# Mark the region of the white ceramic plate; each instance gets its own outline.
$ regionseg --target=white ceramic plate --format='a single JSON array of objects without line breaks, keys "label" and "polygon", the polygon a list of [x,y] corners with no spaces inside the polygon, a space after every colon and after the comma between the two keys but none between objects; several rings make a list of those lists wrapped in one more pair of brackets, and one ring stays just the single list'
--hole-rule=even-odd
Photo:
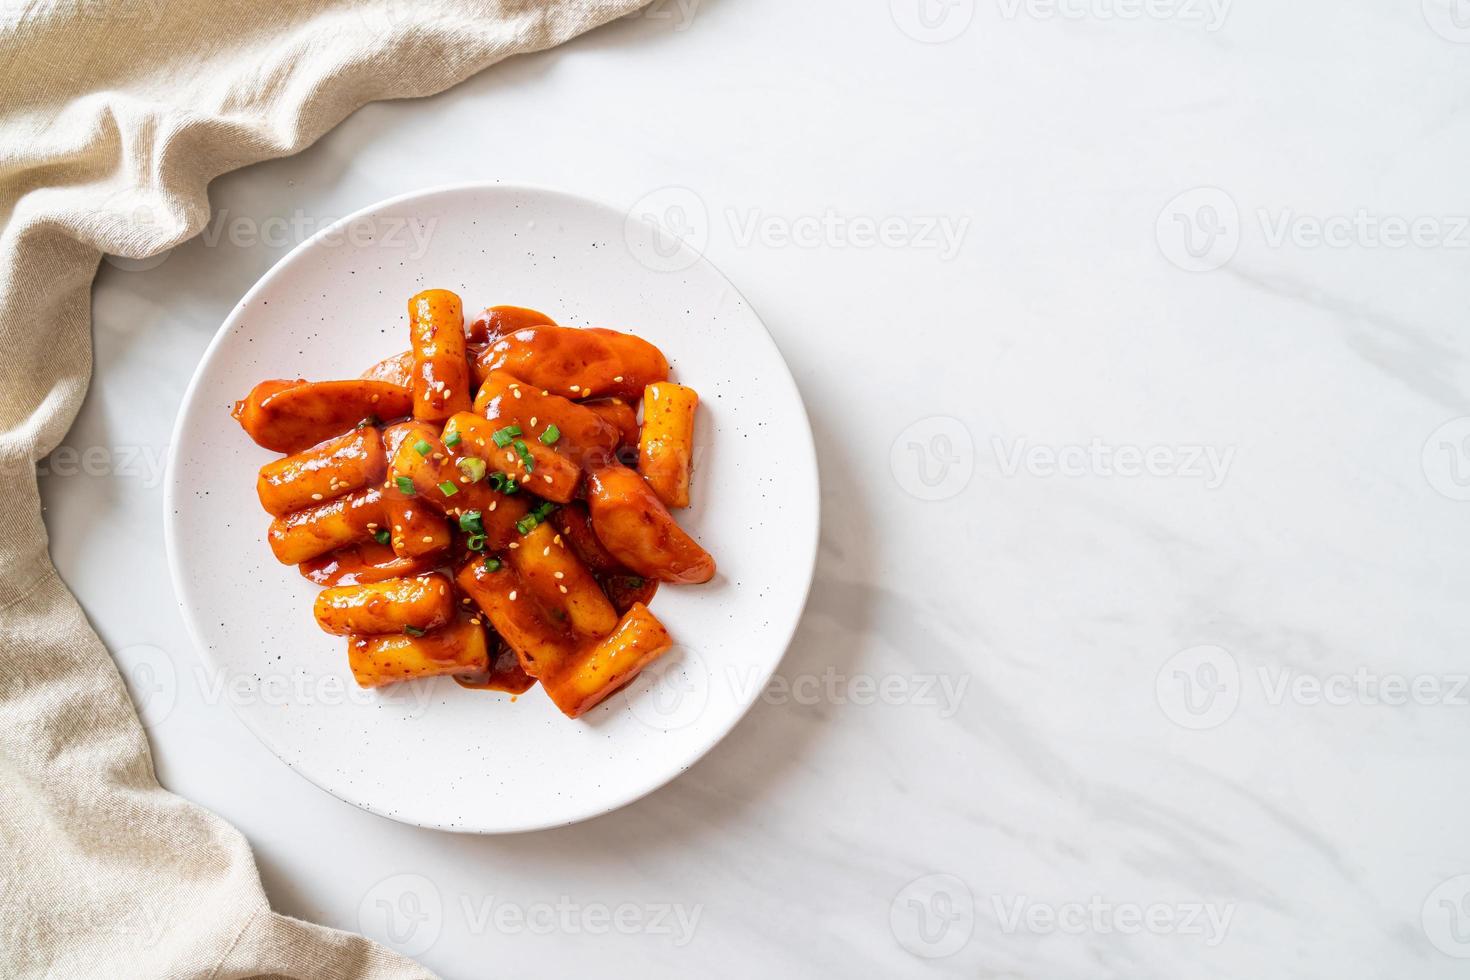
[{"label": "white ceramic plate", "polygon": [[[203,660],[205,696],[231,704],[257,735],[290,766],[344,801],[397,820],[456,831],[511,832],[569,824],[628,804],[679,775],[728,733],[764,688],[794,632],[810,585],[818,530],[818,482],[810,429],[795,385],[771,338],[739,293],[713,266],[644,217],[565,193],[499,185],[459,185],[387,200],[346,219],[296,248],[258,282],[232,312],[207,350],[183,401],[170,452],[165,505],[168,555],[180,607]],[[537,687],[520,697],[462,689],[447,677],[370,692],[356,688],[346,664],[346,641],[318,631],[310,610],[317,588],[273,559],[264,538],[269,519],[255,498],[255,470],[275,455],[255,446],[229,415],[231,404],[262,378],[353,378],[377,360],[407,348],[407,297],[430,286],[460,293],[468,313],[498,302],[537,308],[567,325],[625,328],[661,346],[673,363],[674,377],[701,393],[693,503],[678,519],[718,560],[720,574],[706,587],[663,586],[651,606],[680,644],[628,688],[575,722],[563,717]]]}]

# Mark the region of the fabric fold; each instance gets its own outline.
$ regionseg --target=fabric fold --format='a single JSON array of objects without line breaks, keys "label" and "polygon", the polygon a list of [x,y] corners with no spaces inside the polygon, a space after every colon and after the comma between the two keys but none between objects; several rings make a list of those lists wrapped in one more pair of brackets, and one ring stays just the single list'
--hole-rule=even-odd
[{"label": "fabric fold", "polygon": [[79,410],[91,373],[90,288],[103,252],[146,259],[198,233],[209,220],[208,183],[223,172],[300,151],[367,101],[434,94],[512,54],[541,50],[641,8],[648,0],[493,0],[427,3],[386,0],[330,3],[282,0],[272,4],[147,0],[139,4],[29,4],[0,11],[0,340],[0,492],[9,510],[0,525],[0,787],[0,974],[6,977],[215,978],[423,978],[427,970],[361,937],[278,915],[270,911],[246,840],[225,821],[159,787],[141,725],[116,666],[49,561],[34,464],[57,447]]}]

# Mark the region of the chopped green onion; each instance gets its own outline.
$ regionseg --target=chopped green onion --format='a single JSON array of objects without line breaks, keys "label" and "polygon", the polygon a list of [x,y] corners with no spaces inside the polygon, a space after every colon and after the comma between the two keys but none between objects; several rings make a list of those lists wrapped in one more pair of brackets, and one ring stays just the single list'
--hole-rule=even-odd
[{"label": "chopped green onion", "polygon": [[464,457],[457,462],[457,467],[463,475],[469,478],[471,482],[477,482],[484,478],[487,470],[487,465],[485,461],[476,457]]},{"label": "chopped green onion", "polygon": [[451,481],[446,480],[439,484],[438,488],[445,497],[449,497],[458,493],[458,487]]},{"label": "chopped green onion", "polygon": [[539,437],[539,441],[548,446],[554,444],[559,439],[561,434],[559,429],[554,423],[550,423]]},{"label": "chopped green onion", "polygon": [[484,571],[491,573],[496,572],[502,567],[502,563],[499,558],[492,556],[488,556],[484,562]]},{"label": "chopped green onion", "polygon": [[412,479],[406,476],[397,476],[394,480],[399,491],[405,495],[412,496],[416,493]]},{"label": "chopped green onion", "polygon": [[556,508],[556,504],[545,501],[516,523],[517,531],[523,535],[528,534],[544,521]]},{"label": "chopped green onion", "polygon": [[484,534],[481,511],[471,510],[463,513],[459,516],[458,521],[461,531],[470,534]]},{"label": "chopped green onion", "polygon": [[527,473],[534,473],[534,459],[530,456],[527,445],[522,439],[516,439],[513,444],[515,451],[519,456]]},{"label": "chopped green onion", "polygon": [[422,457],[428,457],[431,453],[433,448],[431,444],[425,440],[421,439],[414,444],[414,448]]},{"label": "chopped green onion", "polygon": [[462,441],[462,437],[459,431],[455,430],[447,434],[444,439],[444,444],[449,447],[457,446]]},{"label": "chopped green onion", "polygon": [[469,551],[476,552],[484,551],[486,544],[486,534],[470,534],[466,540],[466,547]]},{"label": "chopped green onion", "polygon": [[417,637],[425,636],[426,630],[415,627],[411,625],[405,625],[403,629],[404,633],[410,636]]},{"label": "chopped green onion", "polygon": [[391,536],[389,531],[385,529],[376,530],[373,535],[378,544],[385,545],[389,544]]},{"label": "chopped green onion", "polygon": [[523,434],[521,428],[517,425],[511,425],[502,428],[496,431],[492,435],[492,439],[497,446],[503,448],[511,444],[512,439]]}]

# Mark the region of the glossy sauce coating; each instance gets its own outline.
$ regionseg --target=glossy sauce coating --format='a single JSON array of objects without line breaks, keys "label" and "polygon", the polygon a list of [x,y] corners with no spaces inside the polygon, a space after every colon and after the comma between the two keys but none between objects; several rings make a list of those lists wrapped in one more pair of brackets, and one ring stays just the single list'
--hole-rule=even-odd
[{"label": "glossy sauce coating", "polygon": [[668,380],[669,364],[659,349],[638,337],[610,330],[553,326],[539,326],[520,330],[492,342],[479,359],[479,377],[486,378],[493,370],[504,370],[530,385],[574,399],[616,397],[636,403],[647,384]]},{"label": "glossy sauce coating", "polygon": [[[373,364],[358,380],[322,382],[276,379],[263,382],[235,406],[234,416],[258,444],[292,455],[261,467],[256,485],[262,504],[274,517],[267,539],[276,556],[325,589],[313,609],[322,629],[349,638],[349,664],[360,685],[373,686],[447,674],[464,686],[522,693],[539,681],[562,713],[575,719],[617,691],[673,642],[647,607],[660,582],[703,583],[715,574],[714,560],[671,518],[667,507],[686,505],[697,394],[668,380],[669,362],[654,344],[615,330],[561,328],[539,311],[505,305],[486,309],[466,328],[460,299],[448,290],[426,290],[408,301],[411,349]],[[544,502],[559,505],[536,521],[523,519]]]},{"label": "glossy sauce coating", "polygon": [[381,481],[386,471],[386,457],[379,431],[372,427],[364,427],[331,439],[309,449],[262,466],[257,477],[257,493],[264,510],[279,517]]},{"label": "glossy sauce coating", "polygon": [[613,631],[599,642],[578,652],[550,676],[541,678],[543,686],[556,705],[570,718],[579,717],[622,687],[647,665],[671,648],[673,641],[663,624],[642,604],[636,604],[626,613]]},{"label": "glossy sauce coating", "polygon": [[428,631],[447,624],[455,611],[454,597],[447,578],[437,573],[413,578],[394,579],[378,583],[329,588],[319,594],[314,605],[314,614],[319,626],[326,632],[338,635],[399,633],[409,629]]},{"label": "glossy sauce coating", "polygon": [[318,585],[327,586],[365,584],[396,578],[415,576],[432,571],[440,564],[436,556],[413,559],[405,559],[395,554],[390,546],[369,539],[300,563],[298,567],[303,577]]},{"label": "glossy sauce coating", "polygon": [[364,688],[373,688],[408,680],[463,673],[470,674],[487,670],[489,663],[489,651],[483,627],[461,617],[443,628],[418,637],[403,634],[348,637],[348,659],[350,668],[358,684]]},{"label": "glossy sauce coating", "polygon": [[380,361],[359,376],[364,379],[381,381],[411,389],[414,364],[414,353],[410,349]]},{"label": "glossy sauce coating", "polygon": [[516,548],[507,550],[507,557],[524,589],[572,633],[600,638],[617,626],[618,616],[596,579],[550,524],[543,523],[521,538]]},{"label": "glossy sauce coating", "polygon": [[636,451],[640,441],[640,428],[637,418],[637,412],[631,405],[621,399],[605,398],[581,403],[581,407],[596,414],[616,429],[619,435],[617,450],[630,448]]},{"label": "glossy sauce coating", "polygon": [[636,603],[650,604],[660,584],[656,579],[637,575],[617,561],[602,545],[593,531],[585,505],[578,500],[560,508],[550,517],[563,541],[589,570],[599,583],[619,616],[625,613]]},{"label": "glossy sauce coating", "polygon": [[556,438],[548,447],[583,468],[592,468],[603,464],[615,451],[621,436],[617,428],[595,412],[559,395],[547,394],[504,371],[494,371],[489,374],[476,395],[474,411],[502,425],[515,424],[522,429],[527,442],[540,443],[543,436],[555,425]]},{"label": "glossy sauce coating", "polygon": [[504,447],[496,445],[494,434],[506,427],[503,420],[488,420],[468,411],[453,416],[445,425],[445,439],[451,439],[451,433],[458,433],[462,440],[453,447],[454,452],[484,459],[489,469],[501,472],[515,479],[522,489],[554,502],[563,503],[572,499],[580,483],[582,471],[577,464],[557,453],[524,430],[522,436],[514,437],[511,444]]},{"label": "glossy sauce coating", "polygon": [[461,302],[458,296],[446,290],[432,289],[421,292],[410,299],[408,309],[413,358],[413,417],[420,420],[441,422],[456,413],[469,410],[472,400]]},{"label": "glossy sauce coating", "polygon": [[386,525],[387,517],[382,491],[377,487],[369,487],[340,498],[298,511],[272,521],[268,533],[268,542],[277,560],[284,564],[300,564],[330,552],[372,538],[374,531]]},{"label": "glossy sauce coating", "polygon": [[587,503],[593,529],[599,541],[617,560],[636,573],[668,582],[695,584],[709,581],[715,574],[715,560],[677,524],[661,501],[635,471],[616,465],[593,471],[587,479]]},{"label": "glossy sauce coating", "polygon": [[699,397],[692,389],[670,382],[662,382],[648,386],[643,400],[644,420],[640,441],[639,472],[664,504],[672,508],[689,507],[689,492],[693,458],[694,420]]},{"label": "glossy sauce coating", "polygon": [[467,339],[473,344],[487,344],[489,340],[524,328],[542,325],[554,325],[554,320],[545,314],[532,309],[514,306],[501,305],[490,307],[480,313],[467,327]]},{"label": "glossy sauce coating", "polygon": [[552,619],[532,596],[524,595],[521,583],[510,566],[502,564],[496,571],[487,571],[484,561],[476,558],[461,565],[456,576],[458,586],[483,612],[492,626],[519,657],[522,667],[528,675],[539,678],[548,675],[574,655],[575,649],[563,627]]},{"label": "glossy sauce coating", "polygon": [[[463,440],[451,450],[440,439],[424,439],[431,451],[425,457],[409,441],[401,445],[390,467],[390,478],[407,477],[412,484],[416,498],[455,520],[471,511],[479,513],[486,533],[488,550],[496,552],[516,537],[515,523],[524,518],[534,504],[526,493],[507,495],[493,490],[485,479],[471,480],[458,465],[468,447]],[[445,493],[446,486],[453,489],[453,493]]]},{"label": "glossy sauce coating", "polygon": [[283,453],[298,453],[352,429],[365,420],[392,419],[409,415],[413,397],[407,389],[380,381],[356,379],[343,381],[307,382],[266,381],[257,386],[247,397],[236,403],[233,414],[253,440],[264,448]]},{"label": "glossy sauce coating", "polygon": [[[446,517],[433,507],[399,489],[396,480],[388,480],[384,487],[385,502],[389,519],[390,545],[399,557],[414,558],[444,554],[452,544],[452,530]],[[383,439],[388,452],[395,456],[404,443],[415,444],[422,439],[436,438],[435,426],[418,422],[406,422],[384,429]]]}]

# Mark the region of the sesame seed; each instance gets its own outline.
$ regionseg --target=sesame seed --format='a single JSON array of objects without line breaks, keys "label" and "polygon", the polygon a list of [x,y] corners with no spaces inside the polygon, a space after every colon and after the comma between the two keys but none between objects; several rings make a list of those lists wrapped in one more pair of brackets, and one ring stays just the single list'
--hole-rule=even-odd
[{"label": "sesame seed", "polygon": [[373,394],[370,399],[370,403],[377,403],[380,398],[380,394]]},{"label": "sesame seed", "polygon": [[488,509],[491,511],[494,511],[498,503],[498,500],[492,500],[492,501]]},{"label": "sesame seed", "polygon": [[571,385],[569,390],[575,394],[581,390],[580,386],[576,385]]},{"label": "sesame seed", "polygon": [[522,484],[528,483],[530,479],[530,474],[526,474],[521,477],[520,482]]},{"label": "sesame seed", "polygon": [[562,545],[562,538],[559,533],[554,536],[554,543],[558,545]]},{"label": "sesame seed", "polygon": [[318,501],[323,499],[323,495],[320,493],[313,493],[310,498]]},{"label": "sesame seed", "polygon": [[403,529],[401,525],[394,525],[394,532],[402,532]]},{"label": "sesame seed", "polygon": [[549,484],[553,483],[553,478],[548,474],[543,474],[543,479],[545,483]]},{"label": "sesame seed", "polygon": [[[543,550],[543,556],[549,555],[550,550],[550,546],[546,546]],[[561,577],[559,572],[557,577]]]},{"label": "sesame seed", "polygon": [[554,572],[554,578],[559,580],[564,578],[564,573],[560,571]]},{"label": "sesame seed", "polygon": [[518,388],[513,388],[512,391],[513,396],[517,399],[523,398]]},{"label": "sesame seed", "polygon": [[424,543],[432,543],[433,539],[432,535],[424,535],[422,539]]},{"label": "sesame seed", "polygon": [[517,594],[517,590],[512,590],[509,594],[508,598],[512,601],[516,600]]},{"label": "sesame seed", "polygon": [[511,549],[517,549],[520,545],[516,542],[510,542],[507,546]]},{"label": "sesame seed", "polygon": [[625,380],[623,376],[619,375],[614,377],[614,383],[621,383]]},{"label": "sesame seed", "polygon": [[568,588],[564,585],[558,585],[559,591],[563,594],[568,594]]},{"label": "sesame seed", "polygon": [[452,390],[446,387],[443,391],[443,395],[446,399],[452,395]]},{"label": "sesame seed", "polygon": [[537,423],[537,417],[532,416],[529,423],[531,427],[535,427]]}]

